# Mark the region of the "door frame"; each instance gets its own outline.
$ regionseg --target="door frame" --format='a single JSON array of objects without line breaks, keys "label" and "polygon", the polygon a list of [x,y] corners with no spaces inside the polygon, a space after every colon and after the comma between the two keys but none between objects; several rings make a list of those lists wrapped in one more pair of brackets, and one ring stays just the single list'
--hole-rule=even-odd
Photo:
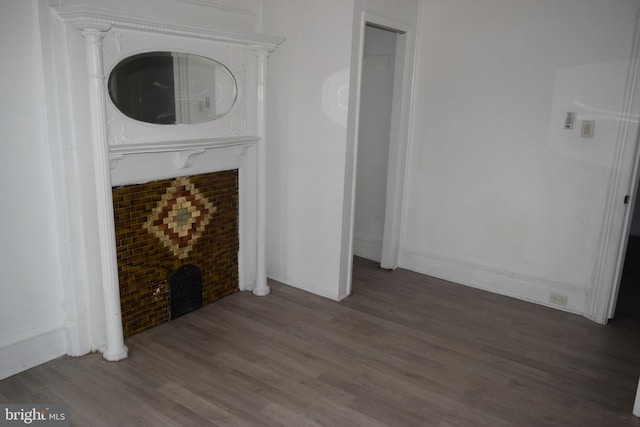
[{"label": "door frame", "polygon": [[402,128],[402,110],[404,75],[406,56],[406,30],[395,28],[393,29],[403,31],[396,33],[396,41],[393,88],[392,109],[390,128],[389,150],[387,164],[385,215],[380,266],[384,269],[398,269],[401,234],[402,216],[404,204],[404,191],[406,167],[407,141],[406,134],[409,124]]},{"label": "door frame", "polygon": [[640,417],[640,379],[639,381],[636,396],[633,409],[632,412],[636,417]]},{"label": "door frame", "polygon": [[347,147],[340,274],[340,297],[344,298],[351,293],[352,287],[353,248],[357,161],[361,99],[365,31],[367,24],[389,29],[398,33],[396,41],[396,58],[394,66],[394,90],[387,175],[385,219],[382,248],[382,267],[388,269],[398,268],[401,235],[408,152],[410,133],[409,129],[412,106],[416,44],[416,29],[408,24],[362,10],[359,16],[354,16],[354,27],[349,98],[350,102],[347,131]]},{"label": "door frame", "polygon": [[626,196],[637,196],[638,178],[640,161],[639,132],[638,118],[640,117],[640,15],[637,13],[623,105],[610,181],[603,229],[592,296],[590,304],[585,310],[587,317],[600,324],[606,324],[614,315],[631,224],[634,199],[625,204],[624,200]]}]

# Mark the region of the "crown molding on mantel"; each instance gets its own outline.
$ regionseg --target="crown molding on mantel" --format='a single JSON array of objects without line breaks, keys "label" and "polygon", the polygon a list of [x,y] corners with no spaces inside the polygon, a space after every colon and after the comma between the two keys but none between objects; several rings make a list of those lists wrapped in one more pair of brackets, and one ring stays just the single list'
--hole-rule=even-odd
[{"label": "crown molding on mantel", "polygon": [[239,15],[244,15],[252,17],[258,17],[257,13],[244,9],[226,6],[221,5],[216,3],[212,0],[173,0],[174,2],[191,4],[201,6],[217,9],[232,13]]},{"label": "crown molding on mantel", "polygon": [[137,30],[148,32],[173,35],[247,46],[256,49],[271,51],[284,41],[284,38],[267,36],[259,34],[244,33],[222,32],[196,26],[180,25],[166,21],[122,13],[94,6],[62,6],[53,8],[63,22],[86,28],[89,24],[102,27],[108,26],[114,28]]}]

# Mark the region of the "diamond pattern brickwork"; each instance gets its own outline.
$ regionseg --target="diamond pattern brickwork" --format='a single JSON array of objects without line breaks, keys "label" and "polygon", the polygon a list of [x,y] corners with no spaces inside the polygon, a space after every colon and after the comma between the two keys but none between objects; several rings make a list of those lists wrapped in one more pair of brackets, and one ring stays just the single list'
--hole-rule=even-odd
[{"label": "diamond pattern brickwork", "polygon": [[172,182],[152,212],[143,226],[152,233],[168,248],[181,259],[185,259],[191,251],[217,209],[211,202],[201,195],[199,191],[188,178],[181,177]]},{"label": "diamond pattern brickwork", "polygon": [[168,278],[183,264],[194,264],[201,270],[203,282],[203,304],[209,303],[238,290],[238,170],[233,170],[114,188],[113,193],[120,292],[124,335],[128,336],[169,320],[170,308]]}]

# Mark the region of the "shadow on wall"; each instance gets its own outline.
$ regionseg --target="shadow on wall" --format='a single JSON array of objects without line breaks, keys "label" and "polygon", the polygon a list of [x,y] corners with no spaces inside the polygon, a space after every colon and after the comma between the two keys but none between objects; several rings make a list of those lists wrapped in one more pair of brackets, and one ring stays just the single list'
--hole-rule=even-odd
[{"label": "shadow on wall", "polygon": [[350,68],[345,68],[331,75],[324,81],[322,91],[322,110],[333,122],[346,129],[348,113],[349,89],[349,80]]}]

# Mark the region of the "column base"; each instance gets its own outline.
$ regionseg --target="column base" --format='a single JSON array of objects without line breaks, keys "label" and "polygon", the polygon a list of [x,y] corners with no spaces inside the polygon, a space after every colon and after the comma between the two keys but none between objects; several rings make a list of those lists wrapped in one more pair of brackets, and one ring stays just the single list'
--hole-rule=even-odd
[{"label": "column base", "polygon": [[110,352],[106,350],[102,353],[102,355],[105,360],[113,362],[122,360],[128,357],[128,349],[127,347],[123,345],[123,347],[118,351]]},{"label": "column base", "polygon": [[259,287],[255,287],[252,291],[252,293],[256,296],[266,296],[270,294],[270,289],[268,285],[266,285]]}]

